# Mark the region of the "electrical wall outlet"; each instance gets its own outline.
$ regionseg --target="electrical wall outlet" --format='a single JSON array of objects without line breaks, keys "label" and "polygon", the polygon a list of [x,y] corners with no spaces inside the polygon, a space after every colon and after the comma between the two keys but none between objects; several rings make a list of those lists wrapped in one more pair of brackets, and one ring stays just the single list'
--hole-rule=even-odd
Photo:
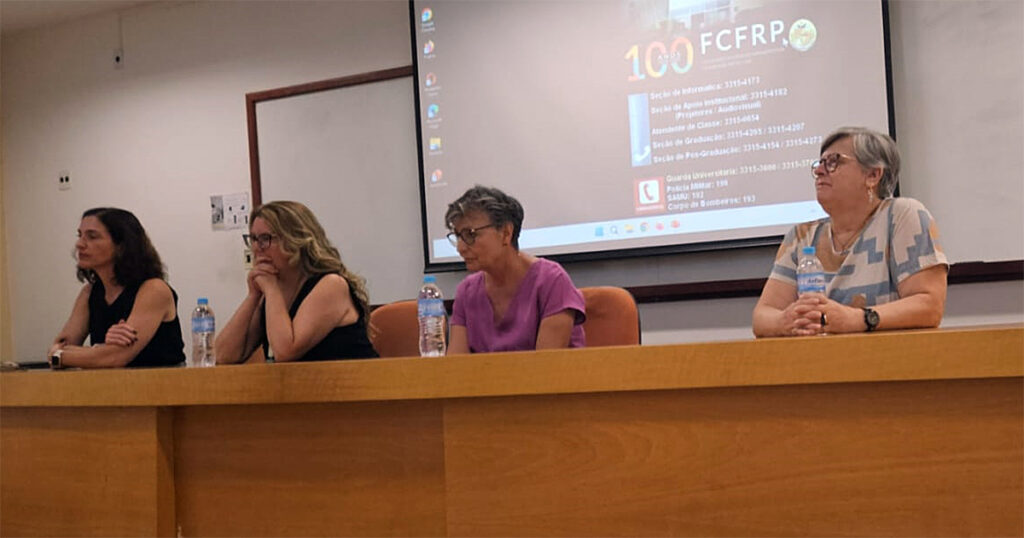
[{"label": "electrical wall outlet", "polygon": [[64,170],[64,171],[59,172],[58,181],[58,189],[62,191],[71,190],[71,180],[70,175],[68,171]]},{"label": "electrical wall outlet", "polygon": [[243,251],[244,264],[244,268],[248,271],[252,269],[253,265],[253,258],[251,248],[245,247]]}]

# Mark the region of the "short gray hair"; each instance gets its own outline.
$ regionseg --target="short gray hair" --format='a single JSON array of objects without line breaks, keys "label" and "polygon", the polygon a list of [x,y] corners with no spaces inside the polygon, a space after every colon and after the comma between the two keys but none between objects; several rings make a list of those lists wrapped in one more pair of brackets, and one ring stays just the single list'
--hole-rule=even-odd
[{"label": "short gray hair", "polygon": [[477,185],[467,191],[459,198],[449,205],[445,217],[445,222],[448,229],[454,231],[454,221],[460,219],[470,212],[479,211],[488,215],[492,223],[499,229],[507,223],[512,223],[513,227],[512,246],[518,250],[519,246],[518,241],[524,216],[523,206],[513,197],[496,188]]},{"label": "short gray hair", "polygon": [[893,138],[886,134],[862,127],[841,127],[827,136],[821,145],[819,154],[834,143],[848,137],[852,139],[854,150],[854,156],[863,168],[882,168],[882,176],[876,188],[876,194],[881,200],[891,196],[899,180],[900,160],[899,150]]}]

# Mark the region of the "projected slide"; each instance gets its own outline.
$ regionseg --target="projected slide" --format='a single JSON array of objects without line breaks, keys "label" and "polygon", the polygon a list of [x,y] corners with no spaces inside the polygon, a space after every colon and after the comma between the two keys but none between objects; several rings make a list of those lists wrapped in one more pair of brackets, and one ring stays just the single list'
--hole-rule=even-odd
[{"label": "projected slide", "polygon": [[881,3],[859,0],[780,2],[766,0],[478,1],[414,1],[413,6],[424,202],[429,264],[459,262],[455,248],[445,239],[444,213],[448,204],[475,183],[496,186],[519,198],[526,210],[520,247],[538,255],[585,255],[618,251],[643,254],[643,248],[686,250],[717,247],[734,242],[780,235],[793,223],[824,216],[816,202],[810,166],[826,133],[841,125],[862,125],[887,132],[889,125]]}]

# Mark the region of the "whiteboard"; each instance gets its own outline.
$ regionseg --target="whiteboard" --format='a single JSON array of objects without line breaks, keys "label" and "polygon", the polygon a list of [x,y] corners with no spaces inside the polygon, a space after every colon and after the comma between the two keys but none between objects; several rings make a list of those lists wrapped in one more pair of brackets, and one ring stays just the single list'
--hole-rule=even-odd
[{"label": "whiteboard", "polygon": [[421,280],[422,252],[412,77],[406,77],[362,84],[256,103],[257,129],[262,195],[262,201],[293,200],[306,204],[317,216],[348,268],[366,278],[372,303],[383,303],[415,296]]}]

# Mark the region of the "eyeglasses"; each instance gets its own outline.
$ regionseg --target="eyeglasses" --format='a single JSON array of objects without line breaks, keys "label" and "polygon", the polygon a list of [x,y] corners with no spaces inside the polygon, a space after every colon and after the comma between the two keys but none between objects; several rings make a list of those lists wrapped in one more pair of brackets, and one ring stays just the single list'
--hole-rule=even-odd
[{"label": "eyeglasses", "polygon": [[839,153],[831,153],[816,160],[811,163],[812,175],[817,178],[816,169],[822,165],[827,175],[835,172],[843,158],[850,159],[854,159],[854,157]]},{"label": "eyeglasses", "polygon": [[251,234],[243,234],[242,237],[246,247],[253,248],[254,245],[259,247],[261,250],[269,248],[272,244],[272,240],[276,238],[276,236],[269,234],[261,234],[257,235]]},{"label": "eyeglasses", "polygon": [[479,231],[488,228],[496,228],[494,223],[474,228],[468,228],[458,232],[450,232],[446,236],[453,246],[458,246],[458,242],[460,239],[468,246],[472,246],[475,242],[479,234]]}]

